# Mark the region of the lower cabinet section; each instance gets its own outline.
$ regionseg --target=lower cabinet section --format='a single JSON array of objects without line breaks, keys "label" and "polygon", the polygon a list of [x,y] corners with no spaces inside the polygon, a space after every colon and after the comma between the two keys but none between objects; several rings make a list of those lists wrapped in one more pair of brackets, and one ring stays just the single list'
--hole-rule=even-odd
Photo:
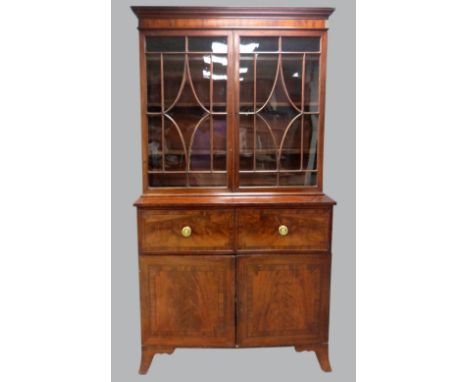
[{"label": "lower cabinet section", "polygon": [[238,314],[237,341],[240,346],[259,346],[292,345],[326,343],[328,336],[328,320],[330,269],[330,255],[252,255],[238,257],[237,262]]},{"label": "lower cabinet section", "polygon": [[142,327],[142,345],[199,347],[203,346],[225,347],[235,346],[235,261],[233,256],[139,256]]},{"label": "lower cabinet section", "polygon": [[181,347],[212,347],[297,345],[326,344],[328,336],[328,319],[330,268],[330,255],[292,255],[258,255],[232,256],[140,256],[141,309],[142,319],[142,337],[144,346]]}]

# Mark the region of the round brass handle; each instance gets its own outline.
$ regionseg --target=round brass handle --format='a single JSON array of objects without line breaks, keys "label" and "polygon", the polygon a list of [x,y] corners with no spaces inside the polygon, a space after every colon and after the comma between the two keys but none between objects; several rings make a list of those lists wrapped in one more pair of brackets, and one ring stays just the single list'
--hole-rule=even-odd
[{"label": "round brass handle", "polygon": [[288,227],[285,225],[280,225],[278,229],[279,234],[282,236],[286,236],[288,233]]},{"label": "round brass handle", "polygon": [[192,230],[190,226],[186,226],[182,228],[181,233],[183,237],[187,237],[191,236]]}]

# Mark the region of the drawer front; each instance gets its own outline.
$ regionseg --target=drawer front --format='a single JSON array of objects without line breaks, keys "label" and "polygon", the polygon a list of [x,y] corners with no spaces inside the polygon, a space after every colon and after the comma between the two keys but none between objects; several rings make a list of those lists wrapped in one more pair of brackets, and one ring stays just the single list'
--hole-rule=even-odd
[{"label": "drawer front", "polygon": [[201,250],[232,250],[234,246],[234,214],[232,210],[192,210],[188,211],[180,210],[139,210],[139,228],[140,252],[144,253],[162,251],[183,251],[187,252]]},{"label": "drawer front", "polygon": [[315,208],[311,209],[271,209],[239,210],[238,215],[238,248],[251,250],[256,249],[301,249],[327,251],[330,249],[331,225],[331,208]]}]

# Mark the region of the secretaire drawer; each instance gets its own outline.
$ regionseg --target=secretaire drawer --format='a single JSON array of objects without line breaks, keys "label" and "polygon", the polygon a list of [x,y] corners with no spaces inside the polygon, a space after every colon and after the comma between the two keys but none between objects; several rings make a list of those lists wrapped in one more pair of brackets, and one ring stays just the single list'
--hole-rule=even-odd
[{"label": "secretaire drawer", "polygon": [[270,209],[238,209],[238,249],[288,249],[329,250],[331,233],[331,208],[289,209]]},{"label": "secretaire drawer", "polygon": [[193,250],[231,250],[234,246],[234,215],[233,210],[139,210],[139,229],[140,251],[145,252],[170,251],[178,251],[182,250],[186,252]]}]

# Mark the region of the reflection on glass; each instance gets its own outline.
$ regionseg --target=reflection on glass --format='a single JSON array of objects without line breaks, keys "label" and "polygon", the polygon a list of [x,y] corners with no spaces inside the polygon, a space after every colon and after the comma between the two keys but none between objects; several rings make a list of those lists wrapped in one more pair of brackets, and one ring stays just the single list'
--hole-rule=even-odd
[{"label": "reflection on glass", "polygon": [[227,53],[227,37],[189,37],[188,39],[189,51],[198,52]]},{"label": "reflection on glass", "polygon": [[278,37],[242,37],[240,44],[240,53],[265,52],[269,51],[274,52],[278,51]]}]

